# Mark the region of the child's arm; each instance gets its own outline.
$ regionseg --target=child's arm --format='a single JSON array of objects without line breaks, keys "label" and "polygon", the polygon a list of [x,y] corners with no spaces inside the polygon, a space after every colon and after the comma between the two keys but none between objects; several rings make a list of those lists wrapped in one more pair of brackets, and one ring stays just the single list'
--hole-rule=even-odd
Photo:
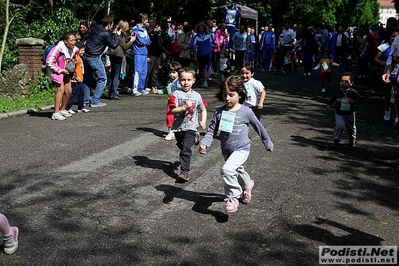
[{"label": "child's arm", "polygon": [[207,110],[204,108],[201,112],[201,121],[199,121],[199,124],[202,129],[205,129],[206,128],[207,114]]},{"label": "child's arm", "polygon": [[266,95],[266,91],[267,90],[263,89],[260,95],[259,103],[258,104],[257,108],[259,109],[263,109],[263,105]]},{"label": "child's arm", "polygon": [[314,69],[315,70],[319,69],[320,68],[320,64],[319,64],[315,66]]},{"label": "child's arm", "polygon": [[193,104],[189,99],[183,106],[177,107],[172,107],[171,111],[173,115],[178,114],[179,114],[184,112],[192,106],[193,106]]},{"label": "child's arm", "polygon": [[339,66],[341,65],[338,63],[332,62],[332,66],[340,67]]},{"label": "child's arm", "polygon": [[201,154],[205,154],[206,152],[207,147],[210,147],[215,136],[217,132],[219,122],[218,119],[218,112],[219,114],[221,113],[217,110],[216,110],[208,127],[207,133],[206,133],[199,146],[199,151]]},{"label": "child's arm", "polygon": [[251,112],[249,113],[250,117],[249,122],[252,126],[259,136],[263,144],[267,151],[273,152],[274,150],[274,145],[266,130],[259,120],[257,118],[253,112]]}]

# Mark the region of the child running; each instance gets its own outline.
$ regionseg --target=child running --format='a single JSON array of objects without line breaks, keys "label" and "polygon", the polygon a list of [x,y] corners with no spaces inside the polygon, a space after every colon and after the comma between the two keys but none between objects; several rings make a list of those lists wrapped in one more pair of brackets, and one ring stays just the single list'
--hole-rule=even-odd
[{"label": "child running", "polygon": [[[190,163],[191,163],[192,147],[194,145],[197,133],[198,123],[202,129],[206,129],[207,112],[200,94],[191,89],[195,81],[195,71],[188,67],[184,67],[179,70],[179,81],[181,85],[181,90],[176,90],[172,93],[168,102],[168,107],[174,116],[174,121],[171,130],[175,133],[176,145],[180,149],[179,158],[181,171],[177,178],[177,181],[184,182],[189,181]],[[201,120],[198,119],[198,109],[201,113]]]},{"label": "child running", "polygon": [[350,72],[346,72],[340,75],[340,88],[335,91],[333,95],[328,102],[327,106],[327,110],[330,110],[333,103],[335,103],[335,115],[336,125],[334,129],[333,137],[334,139],[332,145],[333,148],[338,148],[340,138],[345,128],[348,130],[349,136],[349,146],[354,146],[356,141],[356,136],[355,113],[354,104],[361,104],[361,98],[357,91],[352,88],[354,81],[354,75]]},{"label": "child running", "polygon": [[225,162],[221,170],[221,176],[225,183],[224,187],[225,191],[226,213],[235,213],[238,209],[239,203],[238,199],[241,198],[243,203],[249,203],[251,200],[251,192],[254,186],[254,181],[250,179],[249,175],[244,169],[243,165],[246,161],[250,152],[250,140],[248,134],[249,130],[248,126],[250,123],[260,137],[267,151],[273,152],[274,146],[267,132],[251,110],[251,109],[243,105],[247,94],[240,76],[230,76],[223,81],[219,86],[219,91],[216,96],[218,100],[225,103],[225,106],[218,108],[215,112],[206,134],[199,147],[199,152],[204,155],[220,129],[220,140],[222,153],[224,157]]},{"label": "child running", "polygon": [[259,81],[253,78],[254,73],[255,69],[253,64],[250,62],[246,62],[240,71],[240,74],[246,90],[247,94],[247,100],[243,104],[251,108],[258,120],[260,120],[260,110],[263,109],[263,105],[266,95],[266,91],[264,85]]},{"label": "child running", "polygon": [[10,255],[16,252],[18,247],[18,237],[19,231],[17,227],[10,227],[8,220],[6,216],[0,213],[0,234],[1,232],[3,238],[4,252],[5,254]]},{"label": "child running", "polygon": [[313,69],[316,70],[320,68],[321,68],[321,84],[322,90],[321,88],[322,93],[325,93],[326,91],[326,87],[331,81],[332,77],[331,66],[339,66],[339,64],[333,62],[328,56],[328,51],[324,51],[318,65]]}]

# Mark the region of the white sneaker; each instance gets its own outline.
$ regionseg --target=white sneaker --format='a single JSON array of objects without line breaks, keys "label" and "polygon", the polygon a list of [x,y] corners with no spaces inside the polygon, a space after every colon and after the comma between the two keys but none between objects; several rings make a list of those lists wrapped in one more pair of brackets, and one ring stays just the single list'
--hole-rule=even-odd
[{"label": "white sneaker", "polygon": [[385,111],[384,118],[383,116],[384,121],[389,121],[391,116],[391,109],[387,110],[389,111]]},{"label": "white sneaker", "polygon": [[150,88],[146,88],[144,91],[150,92],[152,89]]},{"label": "white sneaker", "polygon": [[53,119],[51,120],[66,120],[66,118],[62,115],[59,113],[53,113],[51,118]]},{"label": "white sneaker", "polygon": [[68,113],[72,115],[72,114],[76,114],[75,113],[72,109],[66,110]]},{"label": "white sneaker", "polygon": [[308,74],[309,73],[304,73],[303,76],[307,76]]},{"label": "white sneaker", "polygon": [[309,72],[308,71],[307,76],[311,76],[313,75]]},{"label": "white sneaker", "polygon": [[324,88],[322,88],[322,92],[325,93],[326,91],[326,89]]},{"label": "white sneaker", "polygon": [[85,108],[82,109],[77,111],[79,112],[77,113],[87,113],[91,111]]},{"label": "white sneaker", "polygon": [[398,118],[395,118],[394,123],[394,127],[396,127],[398,123]]},{"label": "white sneaker", "polygon": [[139,92],[134,92],[133,95],[137,97],[137,96],[141,96],[143,94]]},{"label": "white sneaker", "polygon": [[65,117],[70,117],[73,115],[68,112],[69,111],[64,110],[60,110],[59,113],[60,114]]},{"label": "white sneaker", "polygon": [[173,131],[169,131],[169,132],[164,139],[168,141],[171,140],[175,139],[175,135]]},{"label": "white sneaker", "polygon": [[149,91],[144,90],[142,93],[142,95],[148,95],[149,93]]}]

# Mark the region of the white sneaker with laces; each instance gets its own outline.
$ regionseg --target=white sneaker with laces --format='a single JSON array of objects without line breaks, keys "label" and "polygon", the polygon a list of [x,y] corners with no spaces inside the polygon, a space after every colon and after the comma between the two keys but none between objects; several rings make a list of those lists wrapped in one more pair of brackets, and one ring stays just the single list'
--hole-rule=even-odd
[{"label": "white sneaker with laces", "polygon": [[68,113],[72,115],[72,114],[76,114],[75,113],[72,109],[66,110]]},{"label": "white sneaker with laces", "polygon": [[384,121],[389,121],[391,116],[391,109],[387,110],[389,111],[385,111],[384,118],[383,116]]},{"label": "white sneaker with laces", "polygon": [[164,139],[168,141],[171,140],[175,139],[175,135],[173,131],[169,131],[169,132],[165,137]]},{"label": "white sneaker with laces", "polygon": [[63,120],[66,120],[66,118],[62,115],[59,113],[53,113],[51,118],[53,119],[51,120],[61,120],[59,121]]},{"label": "white sneaker with laces", "polygon": [[60,114],[65,117],[70,117],[73,115],[68,112],[69,111],[64,110],[60,110],[59,113]]},{"label": "white sneaker with laces", "polygon": [[82,109],[77,111],[79,112],[77,113],[87,113],[91,111],[85,108]]}]

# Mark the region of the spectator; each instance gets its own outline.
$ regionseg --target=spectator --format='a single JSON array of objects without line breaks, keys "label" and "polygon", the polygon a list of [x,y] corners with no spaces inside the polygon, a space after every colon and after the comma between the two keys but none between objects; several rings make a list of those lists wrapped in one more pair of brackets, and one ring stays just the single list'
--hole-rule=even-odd
[{"label": "spectator", "polygon": [[234,64],[237,69],[241,69],[244,63],[245,54],[247,50],[249,47],[248,35],[246,31],[245,30],[245,26],[241,25],[239,31],[234,34],[231,41],[234,45],[235,56],[235,60]]}]

